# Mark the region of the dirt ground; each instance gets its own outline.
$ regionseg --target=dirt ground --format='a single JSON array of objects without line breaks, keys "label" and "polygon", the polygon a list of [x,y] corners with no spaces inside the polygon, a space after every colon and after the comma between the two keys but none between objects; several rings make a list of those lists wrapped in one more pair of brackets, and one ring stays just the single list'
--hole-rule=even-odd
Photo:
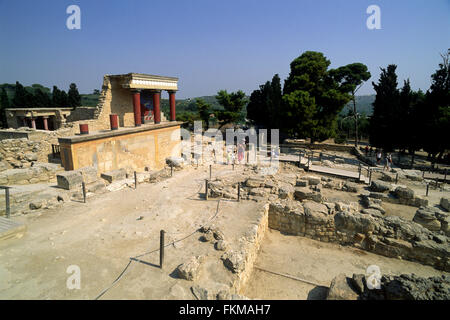
[{"label": "dirt ground", "polygon": [[254,266],[273,272],[292,276],[316,283],[315,285],[296,280],[264,271],[255,268],[247,284],[244,294],[250,298],[267,299],[291,299],[312,300],[325,298],[332,279],[341,272],[351,277],[353,273],[365,274],[368,265],[376,265],[380,267],[382,274],[397,275],[404,273],[414,273],[419,276],[428,277],[447,273],[437,270],[430,266],[426,266],[413,262],[385,257],[354,248],[341,246],[337,244],[322,242],[302,237],[285,235],[276,230],[268,229],[264,239]]},{"label": "dirt ground", "polygon": [[[205,201],[202,197],[204,181],[210,174],[205,166],[198,169],[190,168],[175,172],[174,177],[156,184],[142,184],[135,190],[130,188],[89,198],[87,204],[76,202],[65,204],[62,209],[53,209],[15,217],[15,219],[27,223],[28,229],[23,238],[0,241],[0,299],[93,299],[116,279],[128,263],[130,258],[159,248],[160,229],[166,230],[166,243],[186,237],[201,225],[208,224],[214,217],[214,223],[221,228],[231,245],[247,231],[255,219],[259,204],[252,201],[241,202],[221,200],[218,211],[218,200]],[[217,288],[231,282],[230,272],[223,266],[220,256],[223,252],[216,251],[211,243],[199,242],[200,233],[196,233],[175,245],[166,248],[164,270],[159,269],[159,251],[139,258],[144,262],[133,262],[122,279],[104,295],[101,299],[195,299],[189,289],[192,283],[175,277],[173,273],[177,266],[193,255],[207,255],[203,279],[212,279]],[[66,271],[70,265],[80,266],[81,275],[81,289],[67,290],[66,281],[70,275]],[[214,170],[213,176],[232,173],[231,166],[221,166]],[[235,174],[242,168],[237,168]]]},{"label": "dirt ground", "polygon": [[[157,183],[139,185],[137,190],[130,188],[91,197],[86,204],[79,202],[70,202],[59,208],[13,217],[27,224],[28,229],[24,237],[0,242],[0,299],[94,299],[118,277],[133,257],[156,250],[132,262],[126,270],[122,279],[103,295],[101,299],[195,299],[190,290],[192,282],[178,279],[174,272],[177,266],[193,255],[203,255],[207,257],[199,284],[217,289],[230,285],[233,278],[220,259],[222,252],[215,250],[212,243],[199,242],[200,233],[192,233],[201,226],[213,222],[221,229],[233,248],[256,220],[262,203],[250,201],[221,200],[218,207],[218,200],[205,201],[203,197],[204,179],[209,177],[209,166],[195,168],[189,167],[181,171],[176,171],[173,177]],[[429,276],[442,273],[432,268],[411,262],[383,257],[352,248],[347,248],[299,237],[286,236],[270,229],[266,234],[256,265],[262,268],[307,279],[319,285],[311,285],[255,269],[244,294],[251,298],[272,299],[314,299],[323,298],[332,278],[339,273],[364,273],[369,264],[379,264],[383,273],[396,274],[413,272],[419,275]],[[359,201],[358,194],[322,188],[322,194],[329,199],[336,201]],[[398,215],[411,220],[417,208],[383,203],[388,215]],[[69,290],[65,284],[70,274],[66,270],[72,265],[79,266],[81,271],[81,289]],[[159,238],[161,228],[166,231],[166,243],[180,239],[184,240],[166,248],[164,269],[159,269]],[[213,177],[240,173],[244,166],[236,166],[236,172],[229,166],[218,165],[213,167]],[[442,195],[438,190],[430,193],[430,203],[437,203]],[[406,183],[416,189],[424,188],[418,183]],[[297,171],[297,168],[286,166],[287,171]]]}]

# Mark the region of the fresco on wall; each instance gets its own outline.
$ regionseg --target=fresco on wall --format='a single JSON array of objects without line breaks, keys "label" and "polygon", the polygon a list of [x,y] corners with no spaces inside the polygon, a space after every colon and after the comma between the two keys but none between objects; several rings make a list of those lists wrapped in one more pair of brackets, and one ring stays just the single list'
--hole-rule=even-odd
[{"label": "fresco on wall", "polygon": [[143,90],[141,93],[140,97],[141,109],[142,123],[147,123],[151,121],[153,121],[154,114],[153,107],[153,94],[148,91]]}]

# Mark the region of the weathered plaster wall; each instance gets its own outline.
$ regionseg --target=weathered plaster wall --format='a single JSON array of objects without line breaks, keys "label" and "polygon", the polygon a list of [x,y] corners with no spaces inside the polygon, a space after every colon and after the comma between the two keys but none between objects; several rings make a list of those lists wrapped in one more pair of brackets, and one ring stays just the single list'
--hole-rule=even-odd
[{"label": "weathered plaster wall", "polygon": [[63,164],[66,170],[75,170],[79,168],[91,166],[97,168],[98,174],[109,171],[124,168],[131,172],[132,170],[141,171],[146,167],[152,170],[158,170],[164,168],[166,158],[172,156],[180,156],[180,127],[180,125],[156,129],[133,133],[128,133],[123,135],[103,138],[70,144],[65,143],[61,143],[61,155]]}]

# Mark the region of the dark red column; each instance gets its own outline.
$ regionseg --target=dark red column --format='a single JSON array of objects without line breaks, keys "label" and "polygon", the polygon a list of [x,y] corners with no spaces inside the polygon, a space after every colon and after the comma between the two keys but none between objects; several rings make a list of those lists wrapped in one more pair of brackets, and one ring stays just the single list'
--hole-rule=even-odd
[{"label": "dark red column", "polygon": [[175,92],[177,91],[168,91],[169,95],[170,113],[170,121],[176,121],[176,109]]},{"label": "dark red column", "polygon": [[118,124],[118,115],[116,114],[110,114],[110,122],[111,130],[118,130],[119,125]]},{"label": "dark red column", "polygon": [[154,122],[155,124],[159,124],[161,122],[160,103],[160,95],[161,91],[159,89],[158,91],[154,91],[153,96],[154,115]]},{"label": "dark red column", "polygon": [[132,91],[133,95],[133,108],[134,114],[135,126],[140,126],[141,124],[141,112],[140,95],[140,91],[136,90],[137,91]]},{"label": "dark red column", "polygon": [[88,124],[79,124],[80,132],[80,134],[89,134],[89,129]]},{"label": "dark red column", "polygon": [[31,120],[31,124],[32,128],[36,129],[36,124],[35,119],[37,118],[32,117]]},{"label": "dark red column", "polygon": [[44,130],[48,130],[46,131],[50,130],[48,128],[48,117],[46,116],[43,117]]}]

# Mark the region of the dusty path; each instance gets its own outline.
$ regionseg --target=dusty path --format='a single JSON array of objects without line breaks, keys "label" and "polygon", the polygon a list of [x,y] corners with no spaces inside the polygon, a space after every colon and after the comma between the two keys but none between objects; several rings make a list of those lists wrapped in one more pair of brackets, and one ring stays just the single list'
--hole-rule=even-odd
[{"label": "dusty path", "polygon": [[[71,202],[58,209],[47,210],[14,218],[26,223],[29,229],[23,238],[3,241],[0,245],[0,299],[93,299],[117,277],[132,257],[159,248],[159,233],[162,228],[167,231],[166,242],[182,238],[210,220],[216,212],[218,200],[204,201],[199,193],[204,191],[204,179],[210,175],[207,167],[189,168],[175,172],[175,176],[159,183],[139,185],[137,190],[126,189],[89,198],[87,204]],[[147,264],[136,262],[130,267],[125,278],[105,295],[104,298],[127,299],[152,299],[171,298],[170,287],[177,281],[169,274],[188,256],[194,254],[204,254],[217,255],[211,245],[199,242],[197,234],[167,249],[165,270],[159,270],[159,252],[142,257]],[[254,211],[255,202],[238,205],[232,201],[221,201],[218,222],[228,211],[251,219],[251,215],[244,213]],[[69,265],[78,265],[81,270],[81,290],[68,290],[66,286],[67,278],[71,275],[65,272]],[[188,290],[176,287],[176,297],[194,298]],[[240,220],[225,221],[230,225],[229,234],[239,231]],[[213,176],[231,172],[231,166],[219,166],[213,172]],[[236,174],[242,168],[236,168]]]},{"label": "dusty path", "polygon": [[317,286],[255,269],[250,278],[244,294],[250,298],[271,299],[324,299],[332,279],[340,273],[345,273],[348,277],[355,273],[365,274],[366,268],[370,265],[374,264],[379,266],[382,273],[396,275],[404,273],[415,273],[416,275],[428,277],[447,273],[435,269],[430,266],[425,266],[414,262],[390,258],[374,254],[351,247],[345,247],[335,244],[322,242],[302,237],[282,235],[279,231],[269,229],[266,234],[257,259],[255,265],[264,269],[275,272],[290,275],[310,281],[319,285]]}]

